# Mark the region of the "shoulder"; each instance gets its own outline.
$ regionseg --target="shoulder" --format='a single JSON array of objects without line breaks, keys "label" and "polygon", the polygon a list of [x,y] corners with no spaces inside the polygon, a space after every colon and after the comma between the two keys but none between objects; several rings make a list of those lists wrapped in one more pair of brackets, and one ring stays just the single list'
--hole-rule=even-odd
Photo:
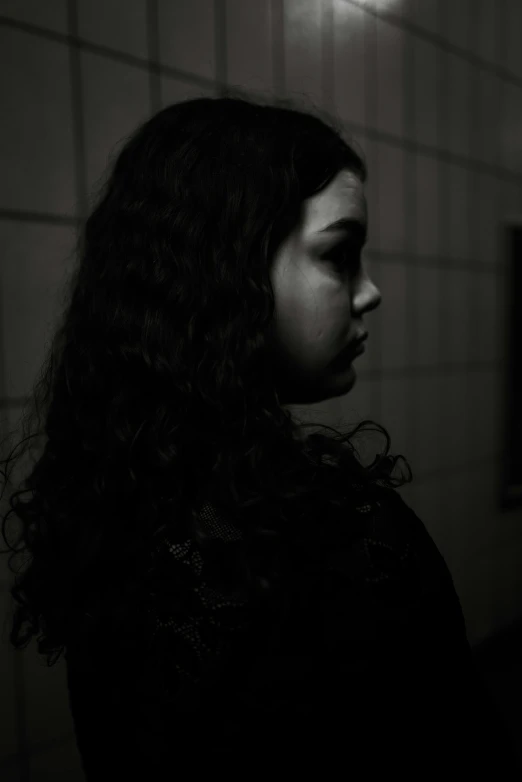
[{"label": "shoulder", "polygon": [[367,611],[371,611],[376,621],[382,620],[385,624],[397,621],[407,624],[425,622],[427,628],[431,622],[453,623],[460,633],[465,632],[462,610],[447,564],[423,522],[395,489],[372,486],[367,492],[362,492],[355,506],[347,508],[342,538],[333,550],[329,562],[329,568],[343,574],[349,589],[350,599],[357,598]]}]

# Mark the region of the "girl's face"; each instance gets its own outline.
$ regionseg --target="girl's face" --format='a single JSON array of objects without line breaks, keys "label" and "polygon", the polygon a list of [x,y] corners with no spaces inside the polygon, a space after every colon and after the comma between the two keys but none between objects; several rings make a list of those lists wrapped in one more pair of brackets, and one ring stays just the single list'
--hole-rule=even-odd
[{"label": "girl's face", "polygon": [[[287,404],[309,404],[346,394],[354,385],[356,376],[353,364],[356,339],[366,332],[361,317],[381,304],[381,294],[364,270],[360,257],[367,230],[367,207],[361,180],[349,170],[342,170],[325,189],[305,202],[300,225],[287,238],[276,253],[271,272],[276,304],[274,328],[274,358],[276,365],[277,386],[281,402]],[[346,222],[335,227],[330,225],[340,219]]]}]

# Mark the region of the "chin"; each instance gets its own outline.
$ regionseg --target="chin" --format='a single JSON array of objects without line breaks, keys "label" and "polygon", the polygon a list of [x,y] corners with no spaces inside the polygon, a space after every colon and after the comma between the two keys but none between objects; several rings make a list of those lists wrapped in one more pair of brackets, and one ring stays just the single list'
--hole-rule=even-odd
[{"label": "chin", "polygon": [[327,400],[341,397],[347,394],[354,386],[357,378],[353,366],[350,365],[347,369],[340,373],[320,387],[315,386],[306,388],[303,384],[300,388],[285,389],[285,393],[280,394],[281,403],[287,405],[306,405],[317,404]]}]

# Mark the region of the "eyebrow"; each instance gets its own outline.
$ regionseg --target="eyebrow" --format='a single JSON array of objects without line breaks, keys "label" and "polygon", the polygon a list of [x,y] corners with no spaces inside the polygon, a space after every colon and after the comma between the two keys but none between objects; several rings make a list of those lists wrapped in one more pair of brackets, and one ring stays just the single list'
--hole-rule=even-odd
[{"label": "eyebrow", "polygon": [[356,219],[350,218],[340,218],[321,229],[316,233],[343,231],[351,232],[356,234],[363,244],[367,241],[367,226]]}]

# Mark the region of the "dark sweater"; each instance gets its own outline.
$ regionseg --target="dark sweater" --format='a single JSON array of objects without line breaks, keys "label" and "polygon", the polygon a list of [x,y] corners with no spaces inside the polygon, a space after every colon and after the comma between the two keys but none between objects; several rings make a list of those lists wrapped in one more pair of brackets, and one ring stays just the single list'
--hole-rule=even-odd
[{"label": "dark sweater", "polygon": [[[434,778],[515,780],[522,779],[501,718],[473,662],[461,607],[446,563],[420,520],[395,490],[374,489],[351,510],[345,543],[336,539],[321,575],[310,579],[277,633],[267,631],[266,617],[250,622],[248,604],[235,592],[213,591],[202,577],[202,556],[193,542],[170,547],[169,555],[185,562],[193,576],[193,607],[185,624],[169,614],[168,605],[174,605],[176,585],[163,583],[165,595],[171,589],[172,601],[162,600],[155,615],[157,631],[145,661],[115,650],[115,663],[93,663],[83,644],[71,642],[66,654],[71,711],[87,780],[128,779],[191,779],[200,772],[215,772],[243,780],[286,774],[372,780],[383,774],[404,779],[424,780]],[[202,512],[211,532],[227,546],[236,545],[241,533],[208,505]],[[192,666],[196,658],[204,669]]]}]

